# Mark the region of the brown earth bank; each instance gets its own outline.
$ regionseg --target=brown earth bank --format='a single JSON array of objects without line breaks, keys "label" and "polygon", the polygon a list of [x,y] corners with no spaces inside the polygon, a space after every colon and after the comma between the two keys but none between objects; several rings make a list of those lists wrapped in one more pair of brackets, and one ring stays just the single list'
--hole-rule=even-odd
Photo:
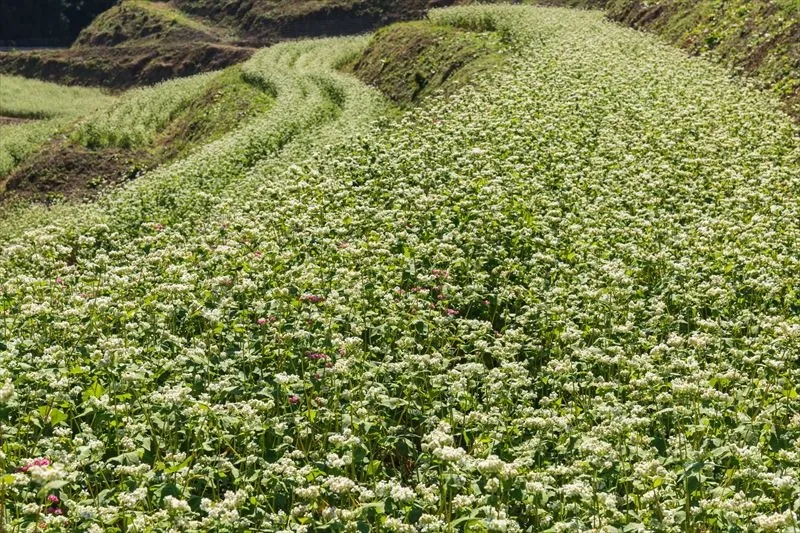
[{"label": "brown earth bank", "polygon": [[365,32],[396,22],[421,19],[429,9],[457,4],[472,3],[468,0],[223,0],[173,0],[173,4],[183,11],[239,30],[241,34],[265,44],[285,39],[353,34]]},{"label": "brown earth bank", "polygon": [[18,124],[31,121],[33,119],[20,118],[18,117],[0,116],[0,126]]},{"label": "brown earth bank", "polygon": [[46,203],[63,199],[78,200],[95,197],[104,190],[134,179],[154,165],[151,155],[144,151],[125,150],[112,148],[94,151],[62,141],[54,141],[4,178],[0,179],[0,201],[20,199]]},{"label": "brown earth bank", "polygon": [[472,2],[469,0],[177,0],[150,4],[145,9],[139,0],[125,0],[99,16],[93,24],[83,30],[71,49],[62,50],[42,50],[22,52],[0,52],[0,73],[20,75],[68,84],[92,85],[120,89],[150,84],[164,80],[222,68],[246,60],[258,46],[266,46],[282,40],[363,33],[394,22],[422,18],[428,9]]},{"label": "brown earth bank", "polygon": [[216,28],[205,25],[200,21],[188,18],[167,2],[156,2],[137,0],[127,0],[116,5],[103,13],[93,21],[91,25],[83,30],[72,45],[73,47],[126,45],[157,41],[177,43],[200,42],[212,42],[233,44],[226,39],[227,35],[219,32]]},{"label": "brown earth bank", "polygon": [[97,86],[119,89],[151,84],[173,78],[188,76],[202,72],[218,70],[247,59],[255,52],[254,48],[208,43],[160,44],[156,46],[97,47],[74,48],[63,50],[50,50],[0,53],[0,73],[18,75],[66,84]]}]

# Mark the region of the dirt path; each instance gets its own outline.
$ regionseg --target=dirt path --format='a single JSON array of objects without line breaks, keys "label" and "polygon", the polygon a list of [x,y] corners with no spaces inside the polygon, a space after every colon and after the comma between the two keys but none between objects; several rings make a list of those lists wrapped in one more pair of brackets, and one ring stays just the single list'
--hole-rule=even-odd
[{"label": "dirt path", "polygon": [[21,118],[13,117],[9,117],[0,115],[0,126],[18,124],[32,121],[30,119]]}]

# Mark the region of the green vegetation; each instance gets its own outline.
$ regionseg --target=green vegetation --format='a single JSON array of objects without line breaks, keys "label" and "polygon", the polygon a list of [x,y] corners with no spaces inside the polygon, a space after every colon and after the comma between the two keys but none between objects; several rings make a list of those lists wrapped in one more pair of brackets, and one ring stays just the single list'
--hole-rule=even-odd
[{"label": "green vegetation", "polygon": [[5,176],[45,144],[63,128],[77,117],[107,106],[115,99],[96,89],[66,87],[40,81],[0,75],[0,118],[4,117],[38,119],[30,122],[6,124],[0,123],[0,193],[3,189]]},{"label": "green vegetation", "polygon": [[0,73],[19,75],[63,83],[106,87],[118,89],[149,85],[166,80],[225,68],[248,59],[257,47],[295,38],[359,34],[396,21],[422,18],[428,8],[463,0],[232,0],[224,2],[201,0],[176,0],[168,3],[145,0],[123,0],[99,16],[83,31],[70,49],[15,52],[0,52]]},{"label": "green vegetation", "polygon": [[151,144],[159,133],[205,90],[205,85],[213,78],[214,74],[203,74],[192,77],[176,79],[150,87],[130,91],[115,105],[100,113],[83,120],[77,127],[72,139],[76,142],[90,148],[114,146],[123,148],[140,147]]},{"label": "green vegetation", "polygon": [[258,84],[249,83],[239,67],[232,67],[214,77],[205,85],[203,93],[192,101],[183,112],[165,128],[157,141],[163,153],[169,157],[186,155],[195,148],[218,139],[261,115],[266,114],[274,103],[274,95],[271,87],[263,87]]},{"label": "green vegetation", "polygon": [[[514,6],[439,9],[430,14],[430,27],[404,26],[398,32],[437,36],[443,27],[489,33],[462,37],[503,52],[456,86],[443,87],[396,116],[382,95],[339,69],[359,54],[370,61],[395,53],[384,37],[287,42],[261,51],[229,76],[274,99],[263,114],[91,204],[27,208],[0,223],[0,421],[3,433],[0,485],[10,528],[76,532],[181,531],[791,531],[797,528],[800,422],[797,406],[800,266],[796,248],[800,232],[800,131],[772,96],[733,82],[725,70],[605,20],[600,12]],[[149,127],[137,140],[144,145],[201,108],[189,103],[167,126]],[[424,51],[406,63],[416,69]]]},{"label": "green vegetation", "polygon": [[800,3],[795,0],[771,0],[756,2],[745,0],[662,0],[644,3],[634,0],[610,0],[607,7],[610,17],[638,28],[653,30],[671,41],[695,53],[707,53],[737,72],[752,76],[761,81],[787,102],[788,111],[800,116],[800,42],[797,23],[800,12]]},{"label": "green vegetation", "polygon": [[397,104],[410,104],[431,93],[449,81],[468,79],[481,69],[489,69],[497,59],[501,46],[499,36],[460,31],[451,26],[436,26],[421,21],[394,25],[378,31],[373,38],[371,44],[353,67],[354,72],[365,82],[378,88]]},{"label": "green vegetation", "polygon": [[224,42],[233,38],[230,32],[223,31],[205,24],[199,19],[190,17],[165,2],[154,2],[147,0],[125,0],[103,13],[81,32],[74,44],[77,47],[95,46],[134,45],[139,46],[148,42],[155,44],[156,41],[182,42]]},{"label": "green vegetation", "polygon": [[590,8],[605,8],[610,19],[638,28],[652,31],[695,54],[704,54],[723,64],[735,73],[750,76],[772,90],[785,102],[787,111],[800,118],[800,31],[798,27],[800,4],[797,0],[646,0],[529,0],[530,2]]},{"label": "green vegetation", "polygon": [[33,123],[28,123],[0,125],[0,193],[4,188],[4,177],[50,139],[58,129],[58,124],[52,121]]},{"label": "green vegetation", "polygon": [[[146,170],[186,156],[195,149],[218,139],[266,113],[274,101],[273,89],[258,82],[249,83],[238,66],[223,71],[179,79],[125,93],[115,103],[67,124],[60,122],[58,139],[50,142],[53,125],[48,123],[8,125],[9,132],[16,132],[4,140],[8,162],[4,166],[14,171],[4,179],[5,188],[4,201],[21,197],[36,201],[45,200],[49,203],[97,196],[108,188],[136,177]],[[26,102],[20,100],[14,104],[22,107]]]},{"label": "green vegetation", "polygon": [[142,0],[126,0],[133,4],[154,14],[164,19],[169,23],[187,27],[201,33],[211,36],[215,35],[219,36],[217,29],[205,23],[201,20],[197,18],[191,17],[164,1]]},{"label": "green vegetation", "polygon": [[[429,7],[449,4],[460,0],[233,0],[223,2],[202,0],[175,0],[167,3],[145,0],[122,0],[87,25],[69,50],[37,50],[22,52],[0,52],[0,73],[20,75],[68,84],[97,85],[119,89],[152,84],[169,79],[221,69],[243,61],[251,56],[255,47],[295,38],[359,34],[396,21],[421,18]],[[80,0],[88,6],[101,0]]]},{"label": "green vegetation", "polygon": [[12,76],[0,76],[0,116],[20,118],[40,119],[62,117],[73,117],[81,115],[107,105],[113,98],[102,93],[98,90],[78,87],[66,87],[52,83]]}]

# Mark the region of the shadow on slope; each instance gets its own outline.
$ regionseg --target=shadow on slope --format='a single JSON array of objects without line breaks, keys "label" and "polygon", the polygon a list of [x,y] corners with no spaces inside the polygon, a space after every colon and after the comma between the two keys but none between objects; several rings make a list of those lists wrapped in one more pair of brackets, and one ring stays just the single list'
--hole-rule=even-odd
[{"label": "shadow on slope", "polygon": [[[197,79],[196,95],[175,106],[162,123],[157,124],[149,136],[107,135],[104,130],[129,130],[131,125],[115,121],[115,110],[130,103],[123,94],[119,104],[75,124],[20,165],[4,179],[0,178],[0,199],[18,198],[47,203],[64,200],[80,200],[96,196],[104,191],[136,178],[148,170],[185,156],[197,147],[215,140],[267,111],[273,103],[273,97],[260,88],[245,81],[239,67],[232,67],[209,78]],[[137,90],[139,99],[158,101],[158,87]],[[128,92],[127,99],[134,98]]]},{"label": "shadow on slope", "polygon": [[72,48],[65,50],[46,50],[0,53],[0,73],[13,74],[71,85],[99,86],[116,89],[125,89],[136,86],[149,85],[169,79],[217,70],[248,59],[256,50],[252,48],[210,43],[178,44],[163,43],[156,45]]},{"label": "shadow on slope", "polygon": [[469,2],[469,0],[254,0],[174,0],[170,2],[153,2],[146,0],[124,0],[96,18],[92,24],[83,30],[72,47],[65,50],[40,50],[21,52],[0,52],[0,73],[15,74],[69,84],[94,85],[119,89],[150,84],[172,78],[210,71],[241,62],[252,55],[254,48],[290,39],[363,33],[394,22],[421,18],[429,8]]},{"label": "shadow on slope", "polygon": [[362,81],[379,89],[395,103],[404,106],[411,104],[452,80],[465,79],[479,70],[490,68],[498,59],[498,53],[501,47],[500,37],[494,33],[477,33],[446,26],[438,26],[424,21],[393,25],[378,31],[363,54],[351,66],[352,70]]},{"label": "shadow on slope", "polygon": [[[147,171],[189,156],[192,151],[245,127],[250,121],[266,115],[275,102],[274,88],[259,78],[246,75],[248,62],[244,67],[235,66],[219,73],[174,80],[154,87],[139,89],[120,95],[118,103],[71,126],[61,136],[24,162],[6,179],[5,196],[47,203],[55,201],[87,199],[132,179]],[[381,30],[341,68],[379,90],[398,106],[407,108],[437,89],[449,90],[478,72],[496,66],[501,59],[503,44],[500,34],[490,31],[472,31],[422,22],[396,24]],[[294,59],[276,53],[280,60],[294,66]],[[336,99],[338,93],[334,90],[327,98]]]}]

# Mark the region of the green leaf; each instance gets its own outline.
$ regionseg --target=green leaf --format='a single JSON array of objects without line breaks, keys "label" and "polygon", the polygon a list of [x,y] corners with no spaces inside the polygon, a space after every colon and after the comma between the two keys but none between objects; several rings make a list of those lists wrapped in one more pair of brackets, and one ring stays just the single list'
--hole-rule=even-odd
[{"label": "green leaf", "polygon": [[692,493],[696,491],[701,485],[699,480],[696,475],[692,475],[687,478],[686,484],[686,488],[688,493]]},{"label": "green leaf", "polygon": [[167,474],[171,474],[179,471],[180,470],[189,466],[193,460],[194,456],[190,454],[186,459],[179,464],[171,467],[164,471]]},{"label": "green leaf", "polygon": [[417,505],[414,506],[407,516],[407,522],[411,524],[416,524],[419,520],[423,513],[423,509]]},{"label": "green leaf", "polygon": [[357,514],[360,514],[369,509],[373,509],[379,513],[384,514],[386,507],[385,502],[375,502],[360,506],[357,510]]},{"label": "green leaf", "polygon": [[371,460],[366,469],[366,471],[369,476],[373,476],[378,472],[382,465],[381,461],[377,460]]},{"label": "green leaf", "polygon": [[50,412],[50,424],[53,426],[57,425],[69,419],[68,415],[61,411],[57,409],[52,409]]},{"label": "green leaf", "polygon": [[139,464],[141,460],[144,450],[140,449],[139,450],[131,451],[109,459],[109,462],[117,462],[121,464],[130,465]]},{"label": "green leaf", "polygon": [[463,517],[450,522],[448,525],[448,530],[455,530],[459,526],[463,524],[465,528],[470,526],[481,522],[481,520],[477,518],[466,516],[468,517]]},{"label": "green leaf", "polygon": [[98,398],[104,395],[105,390],[99,382],[96,381],[82,393],[82,400],[86,401],[91,398]]},{"label": "green leaf", "polygon": [[48,483],[42,487],[38,493],[40,497],[47,495],[53,491],[58,490],[62,488],[68,484],[68,481],[62,480],[55,480]]},{"label": "green leaf", "polygon": [[52,426],[57,425],[65,421],[69,418],[66,414],[58,409],[47,406],[42,406],[37,410],[41,418]]}]

